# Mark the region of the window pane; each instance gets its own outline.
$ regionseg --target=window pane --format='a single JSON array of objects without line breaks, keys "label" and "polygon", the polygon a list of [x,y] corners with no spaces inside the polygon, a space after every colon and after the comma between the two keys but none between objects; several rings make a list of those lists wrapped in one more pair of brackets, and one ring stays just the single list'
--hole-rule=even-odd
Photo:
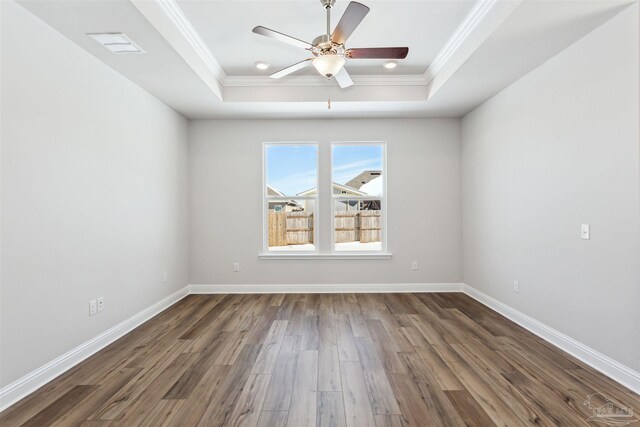
[{"label": "window pane", "polygon": [[339,194],[347,196],[354,195],[383,196],[383,146],[380,144],[372,144],[370,145],[334,145],[332,155],[332,168],[333,194]]},{"label": "window pane", "polygon": [[268,201],[268,240],[269,250],[274,251],[311,251],[315,250],[315,235],[314,222],[315,200],[304,199],[300,200],[290,200],[284,199],[276,200],[272,199]]},{"label": "window pane", "polygon": [[304,195],[315,195],[317,184],[317,146],[314,144],[295,145],[267,145],[266,150],[266,174],[267,196],[294,196],[304,192]]},{"label": "window pane", "polygon": [[381,241],[382,233],[382,219],[381,200],[372,199],[370,200],[352,200],[340,199],[334,201],[335,207],[335,251],[381,251],[382,247]]}]

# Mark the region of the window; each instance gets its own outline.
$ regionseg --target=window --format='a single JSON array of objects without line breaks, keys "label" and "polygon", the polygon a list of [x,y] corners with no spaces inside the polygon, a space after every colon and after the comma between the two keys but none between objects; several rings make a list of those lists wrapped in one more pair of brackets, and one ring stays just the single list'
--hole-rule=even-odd
[{"label": "window", "polygon": [[318,152],[316,144],[304,143],[306,144],[265,144],[264,150],[265,170],[265,216],[266,228],[265,244],[268,251],[286,251],[291,252],[316,250],[315,238],[316,218],[314,214],[318,195]]},{"label": "window", "polygon": [[338,252],[350,251],[355,252],[380,252],[385,249],[384,228],[385,185],[384,180],[385,148],[383,144],[365,144],[333,143],[332,148],[332,165],[333,211],[334,222],[333,233],[333,251]]},{"label": "window", "polygon": [[[265,257],[298,256],[333,257],[354,256],[375,257],[390,257],[386,252],[386,145],[382,143],[357,142],[337,143],[328,144],[304,143],[265,143],[263,155],[264,163],[264,227],[263,236]],[[318,215],[322,215],[323,221],[318,221]]]}]

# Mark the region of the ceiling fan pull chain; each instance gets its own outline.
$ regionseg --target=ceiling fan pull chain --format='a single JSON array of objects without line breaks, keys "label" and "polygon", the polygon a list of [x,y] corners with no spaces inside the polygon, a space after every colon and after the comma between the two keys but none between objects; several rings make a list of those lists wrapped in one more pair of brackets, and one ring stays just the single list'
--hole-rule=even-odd
[{"label": "ceiling fan pull chain", "polygon": [[[331,90],[331,86],[332,85],[328,84],[326,86],[325,84],[327,96],[327,106],[328,110],[331,110],[331,96],[330,98]],[[327,82],[331,81],[329,80],[331,79],[327,79]]]}]

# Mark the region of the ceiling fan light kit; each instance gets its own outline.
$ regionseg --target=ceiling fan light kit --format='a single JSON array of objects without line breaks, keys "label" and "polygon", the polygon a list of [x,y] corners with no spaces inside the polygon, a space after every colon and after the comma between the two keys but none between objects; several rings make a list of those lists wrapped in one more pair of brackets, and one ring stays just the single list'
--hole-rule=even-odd
[{"label": "ceiling fan light kit", "polygon": [[310,61],[316,70],[323,76],[329,78],[335,78],[341,88],[345,88],[354,84],[344,66],[347,59],[404,59],[408,55],[409,47],[355,48],[346,49],[344,44],[368,13],[370,8],[352,0],[332,33],[331,32],[331,10],[336,0],[319,0],[326,11],[326,33],[315,38],[311,44],[306,42],[259,25],[253,29],[254,33],[271,38],[308,50],[314,56],[269,75],[272,79],[279,79],[307,66]]},{"label": "ceiling fan light kit", "polygon": [[341,70],[345,63],[345,59],[339,55],[333,54],[327,54],[316,57],[312,61],[313,65],[320,74],[328,78],[330,78],[334,76]]}]

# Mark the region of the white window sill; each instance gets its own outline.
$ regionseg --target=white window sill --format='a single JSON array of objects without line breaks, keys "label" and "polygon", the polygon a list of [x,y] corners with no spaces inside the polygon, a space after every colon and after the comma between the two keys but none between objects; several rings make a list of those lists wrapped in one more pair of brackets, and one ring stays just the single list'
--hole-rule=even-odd
[{"label": "white window sill", "polygon": [[263,253],[258,255],[258,258],[262,260],[299,260],[303,259],[306,260],[310,259],[329,260],[369,260],[392,259],[392,253],[349,253],[339,254],[299,253]]}]

